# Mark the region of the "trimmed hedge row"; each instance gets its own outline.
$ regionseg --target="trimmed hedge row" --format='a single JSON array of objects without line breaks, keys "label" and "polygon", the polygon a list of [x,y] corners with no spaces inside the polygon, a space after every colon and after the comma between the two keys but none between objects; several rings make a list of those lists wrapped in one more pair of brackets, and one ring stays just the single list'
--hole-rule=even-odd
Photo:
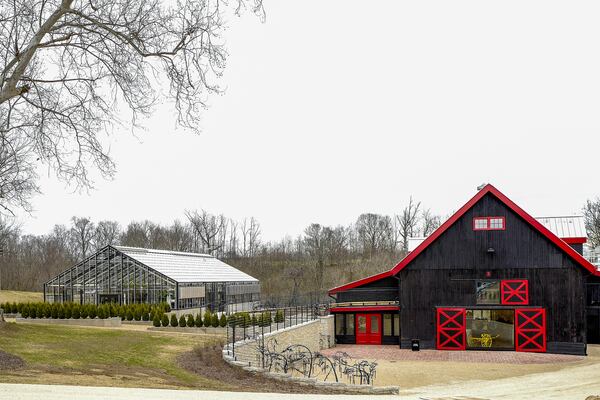
[{"label": "trimmed hedge row", "polygon": [[207,311],[203,315],[199,313],[195,315],[189,314],[178,317],[174,313],[169,316],[170,306],[166,303],[156,305],[144,304],[120,305],[112,303],[97,305],[92,304],[60,303],[39,303],[1,303],[0,307],[7,313],[20,313],[23,318],[82,319],[88,318],[92,319],[97,318],[104,319],[112,317],[119,317],[123,320],[132,321],[151,321],[155,327],[215,327],[237,326],[242,327],[261,326],[268,326],[273,323],[283,323],[285,318],[283,310],[276,310],[274,317],[270,311],[253,313],[247,312],[238,312],[228,316],[223,313],[219,318],[218,314]]},{"label": "trimmed hedge row", "polygon": [[280,323],[284,321],[284,315],[282,310],[278,310],[275,314],[275,318],[274,320],[270,311],[261,312],[257,313],[241,312],[236,313],[230,316],[228,320],[229,326],[238,326],[243,328],[253,326],[270,326],[273,322]]},{"label": "trimmed hedge row", "polygon": [[123,320],[150,321],[155,314],[161,314],[166,312],[170,312],[170,307],[165,303],[156,305],[142,304],[121,305],[110,303],[98,305],[90,304],[86,304],[82,305],[74,303],[39,303],[8,303],[0,304],[0,308],[4,309],[6,313],[20,313],[23,318],[83,319],[88,318],[92,319],[97,318],[104,319],[112,317],[119,317]]},{"label": "trimmed hedge row", "polygon": [[182,315],[178,318],[175,314],[171,314],[170,317],[165,313],[159,314],[158,313],[154,315],[152,320],[155,327],[165,327],[169,326],[174,327],[223,327],[227,326],[228,317],[224,314],[219,317],[216,313],[214,314],[207,311],[202,315],[199,313],[194,316],[192,314]]}]

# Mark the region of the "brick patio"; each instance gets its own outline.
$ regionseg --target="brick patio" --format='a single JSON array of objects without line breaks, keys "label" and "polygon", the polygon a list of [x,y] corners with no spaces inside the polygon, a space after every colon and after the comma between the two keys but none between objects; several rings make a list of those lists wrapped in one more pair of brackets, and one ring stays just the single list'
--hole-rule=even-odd
[{"label": "brick patio", "polygon": [[325,355],[330,356],[340,351],[348,353],[352,358],[359,359],[379,360],[402,361],[443,361],[477,363],[529,364],[559,363],[580,361],[586,358],[582,356],[515,352],[513,351],[454,351],[422,350],[415,353],[409,349],[400,349],[396,346],[383,345],[379,346],[357,345],[337,345],[336,347],[321,351]]}]

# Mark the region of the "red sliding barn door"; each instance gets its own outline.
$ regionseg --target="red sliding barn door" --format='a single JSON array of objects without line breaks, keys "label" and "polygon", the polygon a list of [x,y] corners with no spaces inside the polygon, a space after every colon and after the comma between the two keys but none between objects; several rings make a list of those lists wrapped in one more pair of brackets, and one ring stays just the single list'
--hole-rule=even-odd
[{"label": "red sliding barn door", "polygon": [[501,288],[501,304],[506,305],[529,305],[529,294],[528,281],[524,279],[515,279],[513,280],[502,280],[500,290]]},{"label": "red sliding barn door", "polygon": [[436,347],[440,350],[465,350],[466,346],[466,327],[465,308],[437,308],[436,343]]},{"label": "red sliding barn door", "polygon": [[546,352],[546,313],[545,309],[535,308],[537,309],[515,309],[515,345],[516,351],[529,352]]}]

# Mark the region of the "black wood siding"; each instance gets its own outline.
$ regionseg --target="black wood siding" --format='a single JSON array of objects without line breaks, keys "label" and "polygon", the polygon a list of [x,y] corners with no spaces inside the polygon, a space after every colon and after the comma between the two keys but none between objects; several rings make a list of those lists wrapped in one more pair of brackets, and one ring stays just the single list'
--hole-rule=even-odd
[{"label": "black wood siding", "polygon": [[[585,281],[589,273],[575,263],[552,243],[489,193],[483,198],[398,274],[400,281],[400,299],[402,340],[419,339],[425,344],[433,344],[435,337],[435,306],[471,306],[476,304],[475,279],[500,279],[521,278],[529,280],[530,306],[547,308],[547,332],[548,350],[552,351],[553,342],[585,344]],[[474,231],[472,225],[473,216],[505,216],[506,231]],[[489,248],[495,249],[493,254],[487,253]],[[488,270],[492,276],[485,277]]]},{"label": "black wood siding", "polygon": [[392,277],[381,279],[359,287],[342,292],[337,293],[337,302],[368,301],[398,301],[398,282],[396,278]]},{"label": "black wood siding", "polygon": [[587,331],[586,329],[588,343],[600,344],[600,277],[594,276],[590,276],[586,284],[586,295]]}]

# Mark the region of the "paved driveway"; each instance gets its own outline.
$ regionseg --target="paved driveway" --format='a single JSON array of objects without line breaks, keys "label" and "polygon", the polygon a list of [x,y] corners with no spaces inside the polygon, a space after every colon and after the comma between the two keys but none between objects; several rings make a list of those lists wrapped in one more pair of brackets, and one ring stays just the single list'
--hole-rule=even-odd
[{"label": "paved driveway", "polygon": [[556,377],[551,374],[544,376],[529,376],[521,378],[513,378],[489,382],[472,382],[436,387],[425,387],[403,392],[398,396],[389,395],[369,396],[281,394],[271,393],[264,394],[204,391],[121,388],[68,386],[56,385],[0,384],[0,400],[110,400],[255,400],[259,399],[312,400],[322,399],[333,400],[395,400],[399,399],[408,400],[517,400],[557,400],[561,399],[574,400],[583,400],[591,394],[600,394],[600,369],[588,368],[584,371],[579,371],[577,378],[568,382],[562,381],[556,382]]},{"label": "paved driveway", "polygon": [[[325,398],[332,400],[365,400],[374,398],[369,396],[331,396],[296,394],[256,393],[221,392],[211,391],[181,390],[148,389],[126,388],[92,387],[52,385],[0,384],[0,400],[110,400],[222,400],[256,400],[260,399],[270,400],[275,399],[298,400],[315,400]],[[398,399],[398,396],[376,396],[377,399],[385,400]]]}]

